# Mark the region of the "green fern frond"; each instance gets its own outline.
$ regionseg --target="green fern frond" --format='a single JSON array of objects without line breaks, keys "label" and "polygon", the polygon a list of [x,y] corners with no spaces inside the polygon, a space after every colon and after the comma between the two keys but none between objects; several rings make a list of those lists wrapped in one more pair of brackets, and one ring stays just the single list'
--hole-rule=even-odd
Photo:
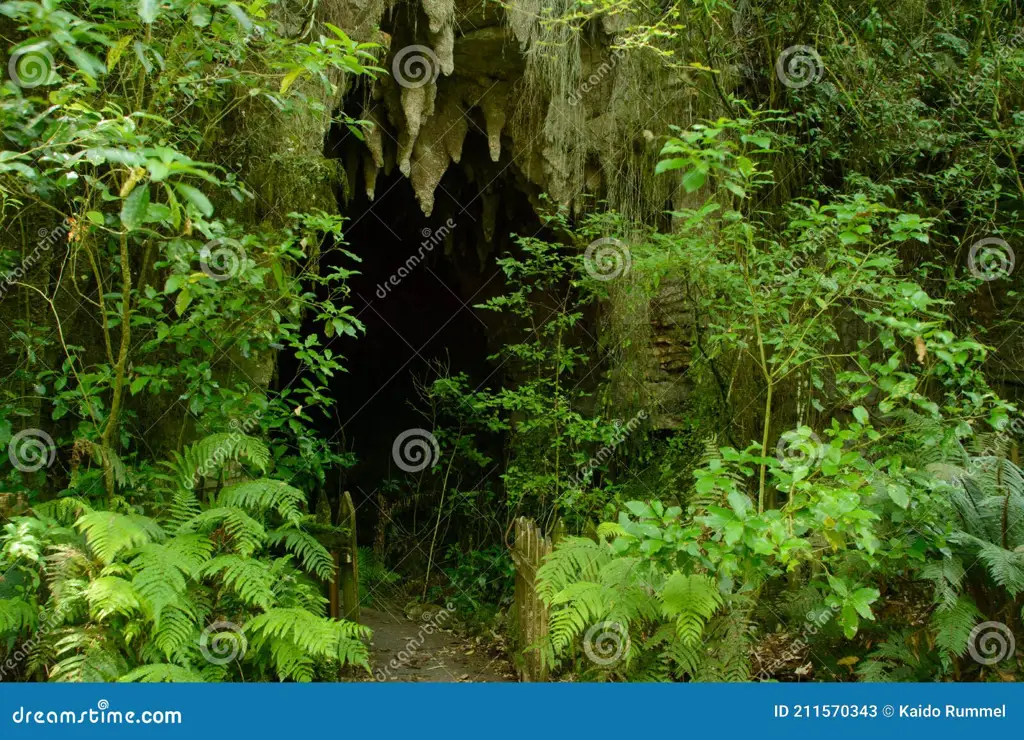
[{"label": "green fern frond", "polygon": [[219,506],[237,507],[261,514],[274,509],[282,518],[296,526],[300,525],[302,517],[301,508],[305,501],[305,495],[298,489],[282,481],[270,479],[259,479],[229,486],[222,491],[218,499]]},{"label": "green fern frond", "polygon": [[125,485],[127,478],[127,471],[123,462],[114,450],[110,448],[94,442],[89,442],[89,451],[94,462],[103,470],[107,470],[108,466],[112,473],[115,481],[120,486]]},{"label": "green fern frond", "polygon": [[160,630],[161,615],[165,608],[174,606],[186,611],[184,598],[186,587],[186,578],[196,577],[212,552],[213,545],[207,537],[200,535],[180,535],[163,544],[151,544],[140,547],[131,563],[136,572],[132,582],[136,591],[145,602],[155,630]]},{"label": "green fern frond", "polygon": [[208,533],[219,527],[223,528],[229,536],[234,548],[240,555],[248,557],[261,548],[266,538],[266,532],[262,524],[237,507],[217,507],[205,511],[182,523],[179,529],[180,533],[202,532]]},{"label": "green fern frond", "polygon": [[715,580],[709,576],[696,574],[686,575],[676,572],[670,577],[661,593],[664,617],[675,618],[677,635],[682,643],[687,646],[693,646],[699,643],[706,623],[722,605],[723,601]]},{"label": "green fern frond", "polygon": [[265,562],[239,555],[230,554],[215,557],[201,568],[200,574],[204,576],[219,576],[225,585],[238,595],[245,603],[268,610],[273,606],[275,599],[273,588],[277,581],[270,567]]},{"label": "green fern frond", "polygon": [[83,515],[75,522],[75,528],[85,534],[87,544],[94,554],[104,563],[111,563],[116,556],[126,550],[155,541],[164,539],[164,532],[156,522],[150,518],[134,514],[120,514],[104,511],[95,511]]},{"label": "green fern frond", "polygon": [[948,657],[956,656],[960,657],[967,651],[970,634],[981,615],[974,603],[969,597],[961,596],[956,600],[952,606],[938,608],[932,616],[931,622],[936,634],[935,639],[936,646]]},{"label": "green fern frond", "polygon": [[156,663],[138,667],[118,679],[122,682],[161,683],[165,682],[184,683],[198,683],[205,682],[204,677],[199,673],[177,665],[166,663]]},{"label": "green fern frond", "polygon": [[272,457],[265,443],[255,437],[233,432],[212,434],[188,446],[180,453],[173,453],[172,461],[166,464],[171,470],[180,488],[193,491],[200,478],[215,479],[227,465],[244,459],[261,473],[265,474],[269,468]]},{"label": "green fern frond", "polygon": [[699,646],[691,646],[683,643],[678,639],[674,624],[662,624],[658,628],[643,646],[645,651],[652,651],[661,648],[657,655],[672,677],[679,679],[696,676],[705,657]]},{"label": "green fern frond", "polygon": [[281,680],[293,680],[297,682],[311,682],[314,678],[314,662],[309,653],[291,641],[284,639],[272,639],[268,642],[276,673]]},{"label": "green fern frond", "polygon": [[36,607],[20,598],[0,599],[0,635],[18,634],[35,628],[38,623]]},{"label": "green fern frond", "polygon": [[1007,590],[1013,599],[1024,590],[1024,553],[1007,550],[990,543],[983,543],[979,549],[978,556],[986,565],[993,580]]},{"label": "green fern frond", "polygon": [[179,487],[174,490],[168,512],[173,531],[178,532],[185,523],[193,519],[201,513],[201,507],[193,489]]},{"label": "green fern frond", "polygon": [[932,581],[935,585],[935,602],[942,608],[951,608],[956,604],[961,585],[965,576],[965,571],[961,560],[956,557],[946,557],[941,561],[928,563],[921,568],[921,575],[924,579]]},{"label": "green fern frond", "polygon": [[300,530],[289,528],[282,528],[269,533],[267,540],[268,545],[275,545],[283,543],[285,548],[299,558],[306,570],[315,574],[324,581],[328,581],[333,578],[334,570],[334,562],[330,554],[316,538],[308,533]]},{"label": "green fern frond", "polygon": [[560,591],[548,602],[551,609],[549,616],[549,633],[555,654],[561,654],[570,645],[580,638],[591,625],[605,621],[611,609],[606,597],[606,590],[601,584],[588,581],[583,581],[571,584]]},{"label": "green fern frond", "polygon": [[90,582],[84,593],[89,603],[91,613],[94,619],[102,621],[113,615],[119,615],[129,617],[141,607],[138,594],[130,581],[114,576],[107,576],[98,578]]},{"label": "green fern frond", "polygon": [[570,537],[561,541],[537,571],[537,593],[544,601],[549,603],[556,593],[575,581],[582,580],[596,580],[600,568],[611,560],[611,552],[606,544],[593,541],[587,538]]},{"label": "green fern frond", "polygon": [[161,613],[161,619],[158,625],[154,625],[152,633],[153,645],[163,655],[169,659],[176,655],[184,646],[197,644],[200,631],[198,627],[199,621],[196,615],[181,608],[173,606],[165,606]]},{"label": "green fern frond", "polygon": [[607,539],[612,539],[624,535],[625,531],[621,524],[617,522],[601,522],[597,528],[597,533],[599,537],[603,537]]},{"label": "green fern frond", "polygon": [[72,628],[55,633],[56,638],[54,649],[57,661],[50,672],[51,680],[62,682],[75,682],[94,683],[114,681],[127,672],[127,663],[115,640],[102,630],[98,629]]},{"label": "green fern frond", "polygon": [[251,635],[254,647],[270,646],[276,660],[280,657],[283,662],[276,667],[282,676],[296,669],[295,652],[281,649],[280,642],[289,643],[306,655],[339,661],[343,664],[358,665],[368,669],[368,648],[364,641],[370,637],[371,631],[367,627],[345,620],[336,621],[316,616],[302,609],[286,608],[274,608],[248,621],[245,626],[245,632]]},{"label": "green fern frond", "polygon": [[73,524],[81,515],[94,511],[89,503],[80,497],[68,496],[36,504],[32,510],[40,517],[46,519],[52,519],[68,525]]}]

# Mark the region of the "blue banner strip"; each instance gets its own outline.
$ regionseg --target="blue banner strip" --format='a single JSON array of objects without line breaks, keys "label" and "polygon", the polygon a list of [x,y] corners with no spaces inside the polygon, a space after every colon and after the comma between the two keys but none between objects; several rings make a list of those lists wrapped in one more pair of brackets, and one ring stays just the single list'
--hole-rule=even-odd
[{"label": "blue banner strip", "polygon": [[391,738],[508,738],[513,739],[596,737],[690,737],[701,731],[723,738],[848,738],[910,737],[910,733],[928,732],[927,738],[962,736],[966,732],[1020,733],[1024,728],[1024,689],[1014,684],[397,684],[127,684],[0,684],[0,737],[96,737],[275,738],[288,740],[322,732],[328,737]]}]

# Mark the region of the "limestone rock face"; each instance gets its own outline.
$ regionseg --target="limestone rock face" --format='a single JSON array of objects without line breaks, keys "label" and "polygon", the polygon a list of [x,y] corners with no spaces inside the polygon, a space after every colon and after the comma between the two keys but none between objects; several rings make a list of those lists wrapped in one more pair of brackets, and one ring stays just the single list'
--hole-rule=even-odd
[{"label": "limestone rock face", "polygon": [[[435,190],[449,167],[473,167],[462,159],[464,139],[471,134],[486,136],[489,159],[529,185],[532,197],[545,192],[556,202],[575,209],[603,198],[630,215],[649,217],[660,212],[671,197],[671,184],[652,177],[658,147],[652,144],[651,128],[664,134],[669,123],[686,124],[690,93],[679,80],[652,76],[648,61],[615,47],[615,34],[621,31],[624,19],[602,21],[586,39],[554,17],[571,9],[532,0],[516,0],[503,7],[470,0],[414,0],[394,5],[382,0],[344,0],[333,6],[332,17],[358,40],[383,42],[382,66],[388,70],[368,90],[349,91],[364,97],[361,119],[367,121],[365,145],[372,157],[359,159],[358,168],[386,169],[389,149],[402,174],[410,179],[424,214],[432,214]],[[378,178],[376,172],[364,172],[362,182],[372,197]]]},{"label": "limestone rock face", "polygon": [[[660,146],[670,124],[687,126],[695,116],[696,87],[680,72],[674,72],[641,51],[615,45],[630,18],[606,18],[580,34],[558,17],[573,12],[569,0],[512,0],[502,6],[477,0],[335,0],[332,19],[358,40],[382,44],[380,66],[388,72],[347,92],[346,107],[366,123],[361,153],[348,153],[346,167],[350,193],[358,184],[372,201],[378,184],[394,167],[410,181],[424,215],[434,215],[437,188],[450,168],[460,169],[471,189],[457,194],[462,207],[474,201],[481,210],[476,250],[482,265],[501,238],[496,224],[503,205],[499,179],[524,193],[536,210],[541,210],[541,194],[577,213],[602,200],[626,216],[650,222],[680,201],[674,180],[653,176]],[[642,382],[650,408],[663,409],[652,416],[657,427],[673,427],[679,422],[674,413],[688,391],[684,376],[690,362],[689,334],[693,318],[685,315],[685,286],[666,285],[646,309],[636,331],[648,334]]]}]

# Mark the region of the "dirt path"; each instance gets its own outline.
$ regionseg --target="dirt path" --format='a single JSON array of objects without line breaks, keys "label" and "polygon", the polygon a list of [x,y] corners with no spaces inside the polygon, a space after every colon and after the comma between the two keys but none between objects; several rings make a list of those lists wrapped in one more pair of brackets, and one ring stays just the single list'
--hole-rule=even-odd
[{"label": "dirt path", "polygon": [[416,621],[397,609],[385,611],[365,607],[361,609],[360,621],[374,630],[371,645],[371,668],[376,681],[429,682],[509,682],[517,680],[514,671],[504,656],[491,654],[486,648],[456,634],[451,629],[451,613],[439,608],[425,610]]}]

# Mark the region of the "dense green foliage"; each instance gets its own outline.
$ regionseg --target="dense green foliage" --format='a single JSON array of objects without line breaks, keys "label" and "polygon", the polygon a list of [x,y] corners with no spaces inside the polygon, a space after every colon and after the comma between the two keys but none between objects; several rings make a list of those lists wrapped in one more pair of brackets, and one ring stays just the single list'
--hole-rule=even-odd
[{"label": "dense green foliage", "polygon": [[[439,364],[418,389],[436,451],[428,464],[379,485],[415,511],[407,543],[399,504],[381,502],[375,545],[358,549],[364,601],[413,576],[418,597],[449,602],[488,627],[510,628],[514,569],[507,539],[514,517],[527,516],[563,536],[538,573],[538,593],[550,611],[549,634],[515,653],[534,652],[558,674],[589,680],[1007,680],[1021,677],[1013,636],[1024,623],[1024,486],[1014,385],[1020,343],[1014,248],[1024,248],[1024,17],[1010,1],[866,3],[753,2],[740,9],[715,0],[658,7],[620,0],[544,6],[548,32],[597,38],[602,19],[625,17],[612,43],[654,69],[686,75],[701,115],[644,133],[659,154],[648,176],[676,192],[657,219],[636,221],[599,202],[571,209],[537,199],[544,229],[516,234],[513,248],[492,257],[504,287],[475,307],[505,329],[483,383]],[[0,677],[28,680],[132,681],[333,680],[344,665],[370,668],[366,627],[328,618],[323,586],[335,568],[326,542],[344,531],[322,505],[333,476],[356,463],[318,427],[345,390],[344,358],[325,345],[333,338],[373,343],[349,305],[348,283],[368,245],[346,245],[330,172],[298,147],[259,168],[238,165],[268,137],[324,119],[361,138],[369,126],[337,112],[354,79],[382,75],[377,45],[356,43],[340,28],[277,2],[0,1],[12,77],[0,89],[0,292],[5,374],[0,380],[0,569]],[[685,413],[670,408],[644,375],[654,338],[647,309],[673,293],[687,351]],[[284,194],[259,178],[275,167],[296,175],[304,187]],[[785,59],[794,48],[809,50],[810,79],[794,81]],[[297,366],[294,383],[280,383],[274,369],[283,357]],[[425,556],[408,574],[392,551]],[[30,268],[42,260],[54,279],[33,281]]]}]

